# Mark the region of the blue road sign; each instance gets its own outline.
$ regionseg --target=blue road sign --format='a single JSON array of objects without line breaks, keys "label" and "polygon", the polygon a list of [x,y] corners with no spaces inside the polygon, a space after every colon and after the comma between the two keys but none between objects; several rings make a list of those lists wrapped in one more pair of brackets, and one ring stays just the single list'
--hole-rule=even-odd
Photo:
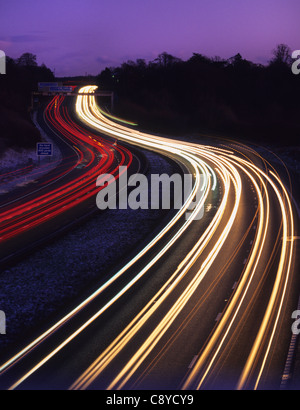
[{"label": "blue road sign", "polygon": [[56,86],[52,86],[50,87],[49,88],[49,92],[72,92],[73,88],[69,86],[62,86],[54,87]]},{"label": "blue road sign", "polygon": [[59,83],[57,82],[39,82],[38,85],[39,88],[48,87],[53,87],[51,86],[55,87],[59,86]]},{"label": "blue road sign", "polygon": [[37,143],[37,155],[40,156],[51,156],[53,152],[53,150],[52,143]]}]

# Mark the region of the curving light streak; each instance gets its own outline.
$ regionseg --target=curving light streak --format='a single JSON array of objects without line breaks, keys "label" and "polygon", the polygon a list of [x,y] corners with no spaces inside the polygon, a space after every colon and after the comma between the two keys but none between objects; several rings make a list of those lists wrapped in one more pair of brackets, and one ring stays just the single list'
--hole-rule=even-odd
[{"label": "curving light streak", "polygon": [[[211,250],[189,282],[182,290],[178,298],[165,314],[158,325],[137,349],[130,359],[109,384],[107,388],[123,388],[127,386],[144,361],[166,333],[194,294],[220,252],[221,252],[235,222],[238,211],[241,206],[242,184],[241,175],[246,176],[250,179],[258,198],[258,223],[255,240],[238,284],[220,320],[214,329],[193,368],[186,377],[183,388],[202,388],[220,357],[234,327],[239,325],[241,313],[247,310],[246,298],[256,277],[263,277],[266,267],[263,257],[266,242],[270,234],[270,185],[278,200],[283,220],[283,236],[280,259],[272,293],[261,325],[239,382],[237,388],[247,388],[254,371],[258,374],[254,388],[258,387],[268,360],[276,331],[279,325],[282,309],[292,278],[291,269],[293,254],[293,241],[288,241],[294,234],[293,212],[288,194],[280,179],[273,173],[268,174],[253,164],[246,154],[238,150],[238,146],[233,149],[226,149],[168,139],[140,132],[111,121],[100,112],[93,96],[82,95],[77,97],[76,110],[80,119],[94,129],[111,137],[142,147],[156,151],[177,160],[186,166],[195,177],[192,191],[183,206],[173,218],[151,242],[125,266],[88,298],[11,360],[1,367],[0,372],[13,364],[79,312],[132,266],[168,233],[172,228],[174,232],[171,238],[153,257],[151,261],[108,302],[66,339],[12,385],[11,389],[16,388],[49,360],[92,323],[156,264],[160,259],[188,229],[193,221],[193,217],[204,204],[211,189],[215,189],[218,182],[223,188],[222,201],[210,224],[164,285],[136,316],[131,322],[72,385],[71,389],[86,389],[97,379],[108,365],[113,361],[181,283],[207,247],[212,244]],[[192,203],[200,187],[202,194],[201,199],[187,219],[183,221],[183,217]],[[97,87],[89,86],[81,89],[80,93],[93,93]],[[233,193],[234,203],[229,206],[229,197]],[[224,225],[220,234],[216,234],[222,223]],[[200,179],[201,174],[204,178],[202,187]]]},{"label": "curving light streak", "polygon": [[[225,156],[246,175],[251,179],[259,198],[259,225],[255,243],[238,287],[218,327],[218,331],[214,333],[209,342],[210,349],[222,333],[222,339],[214,355],[215,359],[230,329],[236,318],[245,298],[257,269],[264,247],[269,227],[270,210],[268,191],[264,181],[269,182],[274,190],[280,204],[284,222],[282,248],[278,271],[274,287],[267,310],[251,354],[238,387],[242,386],[251,366],[255,361],[258,349],[261,345],[267,326],[270,322],[271,313],[275,307],[275,301],[280,293],[280,283],[285,276],[285,285],[281,297],[281,302],[267,351],[260,369],[258,380],[261,376],[276,329],[290,276],[290,272],[292,260],[292,243],[288,249],[287,238],[294,236],[293,214],[289,198],[282,184],[276,176],[277,180],[281,185],[289,208],[285,208],[283,201],[275,185],[267,175],[248,161],[242,160],[233,156],[231,152],[224,150],[218,150]],[[88,106],[86,102],[82,111],[78,102],[77,111],[80,117],[90,125],[107,133],[113,133],[116,138],[127,138],[133,143],[146,143],[150,137],[142,133],[137,134],[121,127],[116,127],[124,132],[123,134],[110,127],[111,123],[106,120],[105,125],[102,117],[96,109],[91,98]],[[139,352],[130,361],[108,388],[123,387],[130,377],[145,358],[144,352],[150,344],[148,339]],[[157,149],[157,142],[164,144],[171,144],[171,147],[178,147],[178,143],[174,141],[166,141],[161,138],[152,136],[149,144],[152,148]],[[191,381],[199,372],[201,360],[205,357],[206,351],[195,366],[191,375],[184,386],[189,387]],[[199,147],[194,147],[194,152],[211,160],[211,147],[204,147],[209,149],[209,154]],[[85,380],[90,372],[86,371],[84,378],[79,380],[78,386],[88,387],[89,383]],[[164,332],[169,328],[170,317],[166,314]],[[180,143],[181,149],[188,144],[190,153],[192,144]],[[212,364],[212,359],[204,374],[206,376]],[[290,219],[290,229],[288,233],[287,217]],[[265,201],[261,192],[261,185],[264,191]],[[259,180],[260,186],[256,183],[255,178]],[[90,367],[95,371],[95,364]],[[100,375],[98,370],[96,377]],[[209,262],[205,261],[202,266]],[[257,380],[255,387],[259,384]],[[200,381],[198,388],[202,385]],[[187,262],[183,261],[182,266]]]},{"label": "curving light streak", "polygon": [[[259,198],[259,209],[260,209],[257,234],[257,240],[256,240],[249,260],[246,266],[237,289],[229,305],[223,315],[218,325],[206,346],[202,354],[198,359],[191,373],[183,386],[183,389],[188,389],[191,384],[194,384],[201,370],[215,348],[215,351],[212,358],[206,368],[201,379],[197,385],[197,389],[201,388],[226,339],[233,325],[248,291],[254,276],[264,246],[266,235],[266,230],[263,200],[263,196],[259,187],[255,180],[245,168],[244,171],[250,177]],[[266,196],[267,204],[267,219],[268,221],[269,209],[269,203],[268,196]],[[264,187],[265,189],[265,186],[262,180],[260,180]]]},{"label": "curving light streak", "polygon": [[[287,296],[287,288],[291,281],[291,268],[293,253],[293,244],[288,242],[288,237],[294,233],[293,213],[290,200],[286,190],[279,178],[271,171],[270,173],[275,181],[258,167],[242,159],[233,159],[237,164],[251,179],[259,199],[260,217],[258,230],[254,248],[238,287],[235,292],[219,323],[185,382],[182,388],[187,389],[196,384],[197,389],[201,388],[209,374],[237,317],[250,286],[256,270],[260,261],[266,238],[270,225],[269,220],[270,208],[268,189],[265,182],[269,183],[276,195],[281,208],[283,223],[283,233],[280,259],[278,266],[276,278],[268,305],[258,333],[237,385],[237,389],[247,388],[253,375],[254,369],[258,369],[258,375],[254,384],[254,389],[257,389],[261,380],[275,335],[277,331],[284,302]],[[266,340],[268,340],[261,364],[259,365],[259,356],[263,350]],[[260,181],[265,197],[265,202],[260,187],[255,181],[253,175]],[[265,338],[271,328],[272,330],[269,339]],[[282,196],[276,182],[283,191]],[[276,319],[272,320],[275,311]],[[264,216],[264,208],[268,214]]]},{"label": "curving light streak", "polygon": [[[55,324],[49,329],[0,367],[0,374],[6,370],[23,357],[65,323],[80,311],[99,295],[147,252],[178,222],[189,208],[200,186],[202,174],[206,175],[205,181],[210,181],[211,176],[206,166],[203,161],[190,155],[189,156],[174,150],[176,154],[181,156],[184,160],[188,162],[195,177],[195,182],[192,191],[186,200],[183,206],[175,216],[157,236],[135,257],[102,286],[68,314]],[[191,223],[194,217],[199,211],[203,205],[209,190],[208,187],[203,194],[202,199],[190,214],[188,219],[184,223],[177,233],[152,261],[113,298],[88,321],[60,345],[55,349],[44,359],[20,380],[11,387],[16,387],[58,352],[79,334],[113,304],[117,300],[147,272],[161,256],[167,252],[167,251],[182,233]],[[77,98],[76,107],[79,101],[85,101],[89,97],[83,96]]]},{"label": "curving light streak", "polygon": [[[294,224],[292,216],[293,215],[291,203],[285,187],[276,175],[271,170],[271,174],[282,189],[284,195],[282,196],[278,188],[269,176],[265,174],[264,176],[270,184],[275,192],[279,202],[281,209],[283,221],[283,233],[280,260],[279,260],[276,278],[266,311],[258,333],[249,356],[246,364],[242,373],[237,387],[240,389],[244,387],[256,360],[265,334],[271,323],[271,317],[275,309],[277,302],[277,298],[280,297],[280,301],[272,331],[258,376],[255,385],[255,389],[257,389],[263,372],[270,349],[274,339],[286,294],[288,284],[290,279],[293,250],[293,242],[288,243],[288,236],[294,237]],[[280,292],[281,284],[284,279],[284,285],[282,290]],[[256,170],[261,172],[258,168],[253,165]],[[289,230],[289,222],[290,224],[290,233]],[[288,203],[286,207],[285,201]]]},{"label": "curving light streak", "polygon": [[[163,319],[137,352],[131,359],[120,373],[108,387],[108,389],[123,388],[126,383],[138,368],[143,361],[152,350],[174,322],[198,287],[205,276],[225,241],[235,218],[239,204],[241,188],[239,178],[237,174],[238,181],[234,181],[237,197],[234,209],[228,223],[219,239],[198,272],[195,274],[193,279],[182,294],[167,313]],[[174,288],[183,277],[190,267],[186,266],[176,280],[166,290],[164,286],[164,291],[158,299],[158,294],[149,302],[148,307],[155,301],[155,305],[152,306],[147,313],[134,328],[134,333],[131,329],[130,336],[126,341],[127,343],[136,332],[141,329],[145,322],[158,308],[174,289]],[[86,388],[94,380],[95,376],[98,377],[100,373],[99,369],[93,379],[85,383],[83,387]],[[199,248],[193,258],[198,258],[201,251]],[[107,365],[113,357],[110,356],[105,363]],[[121,338],[122,348],[126,344]],[[187,262],[190,259],[186,257],[183,263]],[[101,371],[105,368],[102,364]],[[121,350],[118,345],[118,350]]]},{"label": "curving light streak", "polygon": [[[54,129],[60,132],[69,144],[71,143],[77,153],[78,158],[77,163],[73,163],[62,173],[57,175],[54,180],[48,179],[43,186],[44,189],[52,186],[52,183],[60,180],[76,168],[76,166],[84,161],[84,167],[80,176],[75,178],[67,183],[63,183],[57,188],[48,191],[37,198],[25,201],[16,201],[12,207],[12,202],[2,205],[2,211],[0,217],[0,240],[2,243],[41,224],[70,209],[76,204],[80,203],[93,196],[96,191],[95,180],[100,173],[110,172],[117,175],[118,167],[110,150],[112,144],[105,142],[105,145],[99,146],[96,139],[92,140],[87,136],[87,132],[74,123],[70,118],[67,111],[62,107],[63,97],[59,98],[55,97],[48,106],[45,111],[46,118]],[[126,148],[116,147],[116,149],[120,155],[120,165],[130,165],[132,161],[132,155]]]}]

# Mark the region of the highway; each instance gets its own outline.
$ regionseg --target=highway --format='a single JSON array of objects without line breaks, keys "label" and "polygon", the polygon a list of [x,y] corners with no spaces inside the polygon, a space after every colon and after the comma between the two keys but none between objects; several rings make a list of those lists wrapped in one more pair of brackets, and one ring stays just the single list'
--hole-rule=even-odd
[{"label": "highway", "polygon": [[[240,143],[224,141],[193,143],[148,134],[126,126],[105,116],[99,109],[93,94],[97,87],[89,86],[79,90],[85,94],[76,98],[77,119],[97,135],[101,135],[167,156],[178,163],[193,176],[192,188],[183,205],[149,243],[122,267],[49,327],[0,365],[0,384],[9,389],[48,388],[77,389],[179,389],[185,390],[206,389],[279,389],[291,334],[291,313],[298,297],[299,282],[296,275],[295,258],[296,217],[289,193],[275,169],[253,149]],[[91,140],[86,136],[83,146]],[[203,211],[203,218],[196,217]]]},{"label": "highway", "polygon": [[51,171],[39,178],[37,169],[37,176],[34,182],[1,197],[0,236],[1,246],[0,259],[1,265],[10,260],[23,251],[27,251],[28,247],[24,248],[23,244],[30,243],[32,247],[48,235],[54,235],[56,230],[61,230],[64,225],[69,225],[77,218],[87,213],[87,209],[97,208],[91,199],[96,191],[95,180],[100,173],[108,172],[118,176],[118,165],[125,165],[129,167],[135,162],[135,170],[139,168],[138,160],[129,150],[124,147],[113,145],[113,141],[104,140],[88,132],[73,121],[70,116],[65,98],[58,96],[53,98],[46,108],[43,116],[40,120],[44,128],[51,134],[63,153],[63,157]]}]

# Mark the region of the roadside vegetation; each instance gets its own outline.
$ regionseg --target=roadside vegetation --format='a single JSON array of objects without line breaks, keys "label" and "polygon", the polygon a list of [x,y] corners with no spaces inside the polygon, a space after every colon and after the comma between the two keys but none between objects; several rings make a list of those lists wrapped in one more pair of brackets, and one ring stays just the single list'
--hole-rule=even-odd
[{"label": "roadside vegetation", "polygon": [[0,76],[0,160],[5,151],[10,148],[18,151],[27,148],[33,148],[40,139],[40,134],[32,122],[30,117],[31,95],[32,91],[37,90],[37,83],[41,81],[54,81],[54,76],[50,69],[43,64],[39,66],[36,60],[36,56],[30,53],[25,53],[16,60],[6,56],[6,74]]},{"label": "roadside vegetation", "polygon": [[115,107],[116,114],[138,123],[140,127],[155,132],[175,133],[179,135],[204,132],[219,133],[234,138],[266,143],[270,142],[282,145],[298,145],[300,130],[300,76],[292,73],[291,66],[293,61],[291,57],[292,51],[285,44],[280,44],[273,51],[273,56],[267,65],[256,64],[245,59],[239,54],[225,60],[218,57],[210,58],[195,52],[190,59],[184,61],[165,52],[161,54],[154,60],[147,63],[142,58],[135,61],[128,61],[117,67],[108,67],[97,76],[97,82],[100,88],[114,91],[116,96]]}]

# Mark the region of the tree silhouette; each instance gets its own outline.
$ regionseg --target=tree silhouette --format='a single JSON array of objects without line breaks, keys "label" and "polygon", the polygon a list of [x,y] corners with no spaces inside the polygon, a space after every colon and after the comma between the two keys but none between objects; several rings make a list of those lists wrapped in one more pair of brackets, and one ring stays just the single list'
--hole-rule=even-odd
[{"label": "tree silhouette", "polygon": [[36,55],[27,52],[23,54],[17,59],[17,64],[21,66],[28,67],[35,67],[38,65],[36,61]]},{"label": "tree silhouette", "polygon": [[147,64],[144,60],[130,61],[114,68],[107,68],[96,78],[100,87],[113,90],[118,98],[115,107],[119,115],[137,122],[144,128],[155,132],[178,133],[209,131],[213,133],[220,132],[234,137],[275,142],[297,143],[300,131],[300,102],[298,97],[300,93],[300,83],[298,77],[292,74],[290,64],[290,48],[280,43],[273,52],[273,58],[267,66],[256,64],[243,58],[240,53],[226,60],[219,58],[209,58],[199,53],[194,53],[186,62],[165,52]]},{"label": "tree silhouette", "polygon": [[18,59],[13,59],[7,56],[6,63],[6,75],[0,76],[0,127],[1,131],[0,140],[0,155],[9,147],[32,147],[40,138],[39,132],[32,123],[29,112],[29,108],[31,104],[31,93],[37,89],[37,83],[41,81],[54,81],[54,76],[52,71],[43,64],[38,66],[35,55],[30,53],[24,53]]},{"label": "tree silhouette", "polygon": [[290,67],[293,61],[291,56],[292,52],[290,48],[285,44],[279,44],[273,51],[273,58],[270,62],[270,64],[272,64],[285,65]]},{"label": "tree silhouette", "polygon": [[159,54],[157,58],[153,61],[155,62],[160,66],[164,67],[165,68],[172,66],[172,65],[181,61],[180,59],[171,55],[166,52],[162,52],[164,53]]}]

